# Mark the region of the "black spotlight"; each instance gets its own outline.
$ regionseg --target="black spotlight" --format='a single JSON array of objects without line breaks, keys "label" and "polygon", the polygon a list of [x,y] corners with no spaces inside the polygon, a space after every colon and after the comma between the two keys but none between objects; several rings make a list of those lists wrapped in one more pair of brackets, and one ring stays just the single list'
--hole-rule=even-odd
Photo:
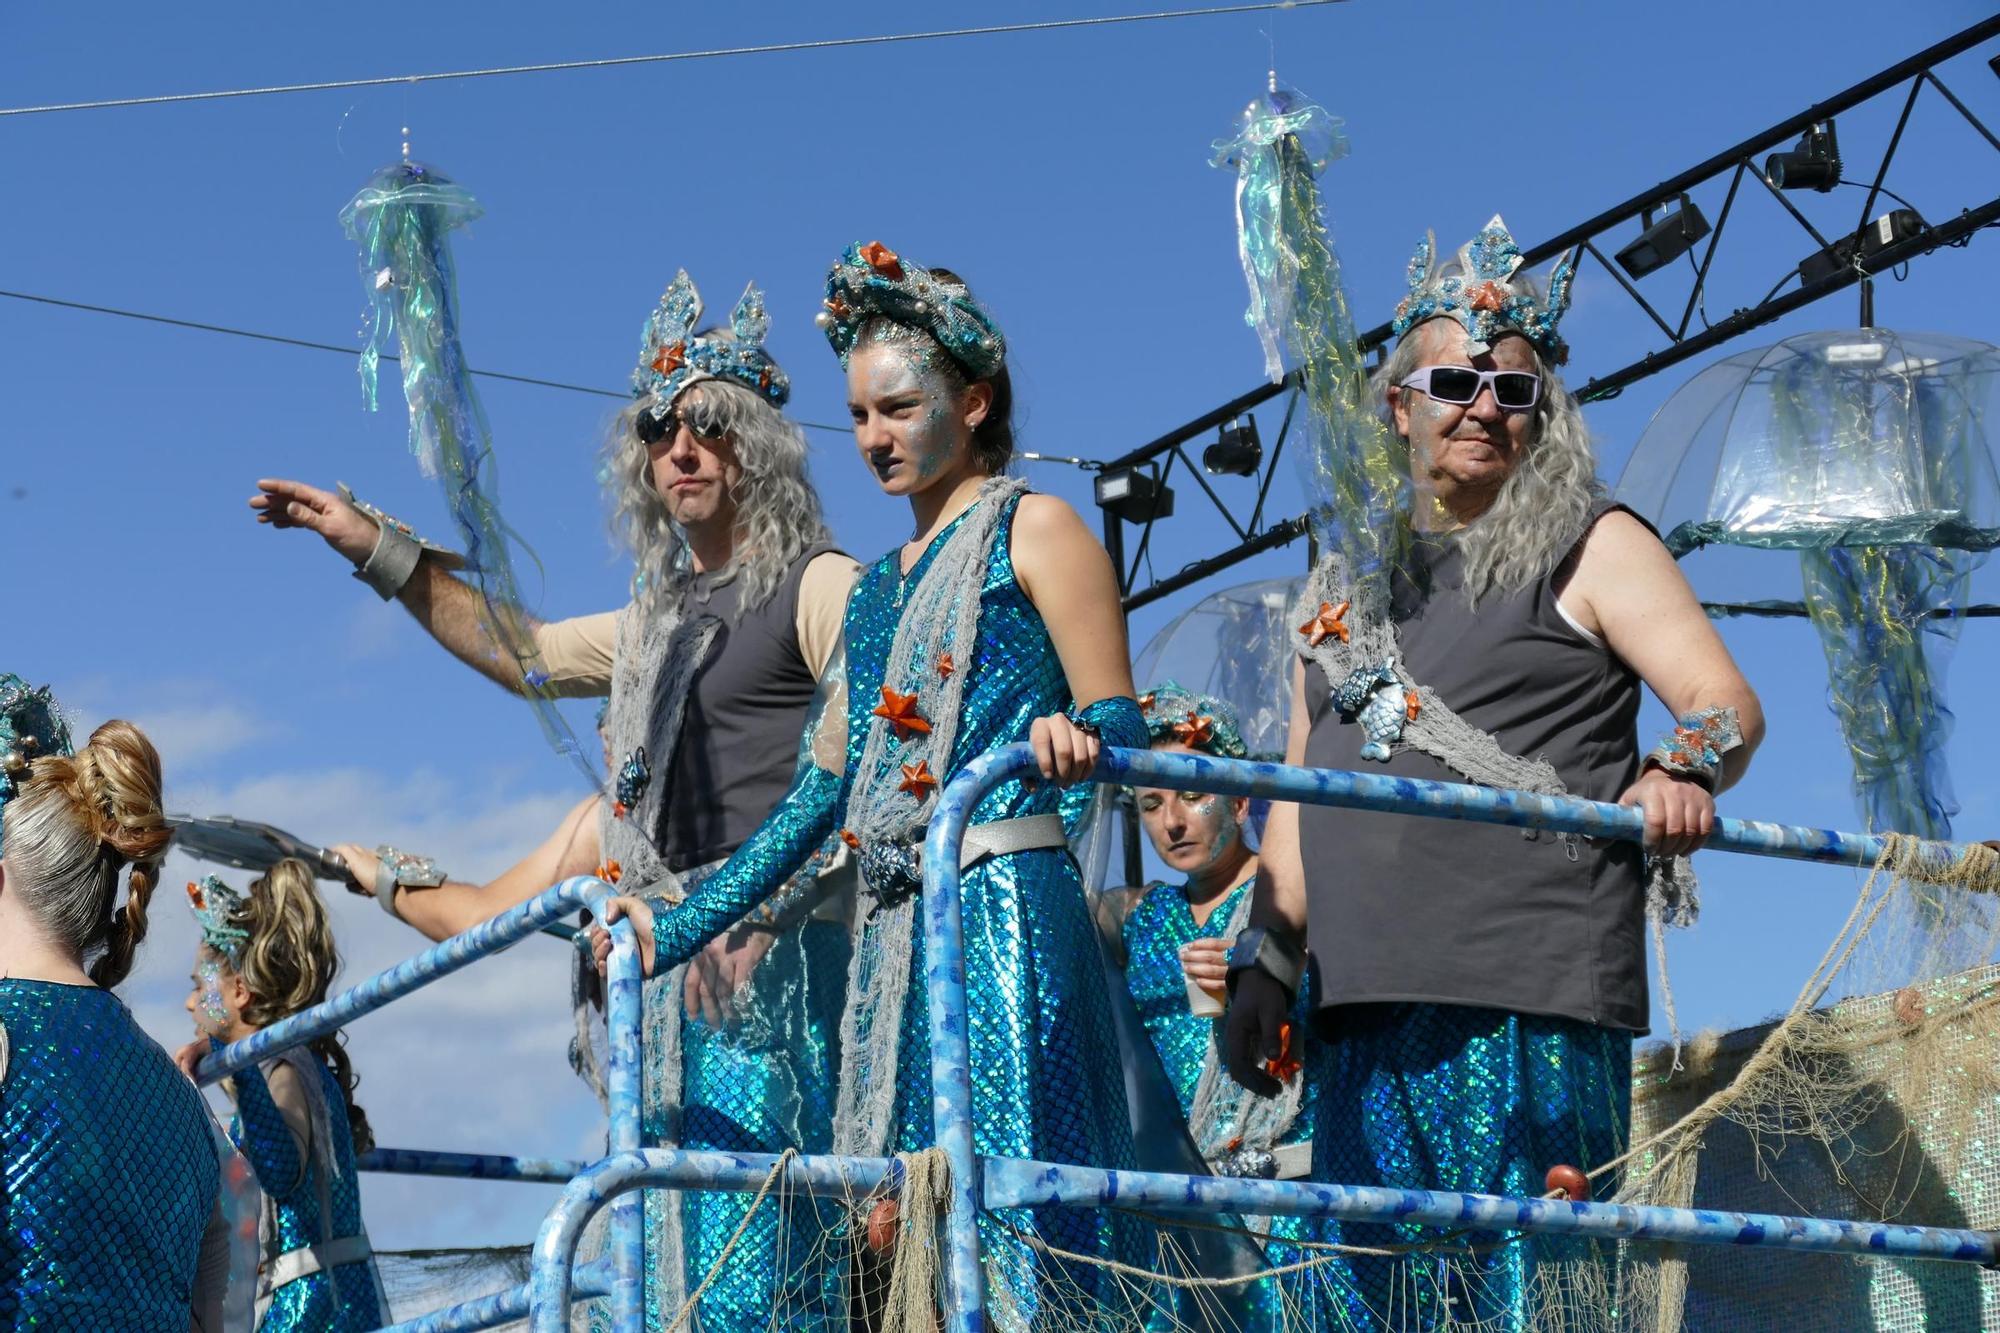
[{"label": "black spotlight", "polygon": [[1212,475],[1252,476],[1257,472],[1262,460],[1262,447],[1254,414],[1240,420],[1234,418],[1220,429],[1217,440],[1205,448],[1202,455],[1202,467]]},{"label": "black spotlight", "polygon": [[1821,125],[1814,125],[1802,135],[1794,150],[1769,154],[1764,171],[1767,179],[1774,187],[1785,190],[1810,189],[1823,193],[1832,191],[1840,181],[1842,164],[1833,120],[1829,119]]},{"label": "black spotlight", "polygon": [[1128,522],[1142,524],[1153,519],[1170,517],[1174,509],[1174,493],[1149,470],[1123,468],[1098,473],[1094,480],[1094,496],[1096,504]]},{"label": "black spotlight", "polygon": [[1630,277],[1637,279],[1656,271],[1689,251],[1696,242],[1709,233],[1710,226],[1698,208],[1686,194],[1681,194],[1676,209],[1654,222],[1651,208],[1641,213],[1645,229],[1640,236],[1618,251],[1615,258]]}]

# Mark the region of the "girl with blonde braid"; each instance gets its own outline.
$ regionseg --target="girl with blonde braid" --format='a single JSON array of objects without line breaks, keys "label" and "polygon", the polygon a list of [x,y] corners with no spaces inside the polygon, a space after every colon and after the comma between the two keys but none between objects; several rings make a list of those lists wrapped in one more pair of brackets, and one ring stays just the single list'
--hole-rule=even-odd
[{"label": "girl with blonde braid", "polygon": [[68,728],[49,691],[0,672],[0,1329],[219,1330],[228,1253],[217,1206],[219,1173],[210,1120],[200,1097],[110,991],[127,977],[146,931],[148,901],[172,833],[160,808],[161,767],[152,743],[128,721],[107,721],[73,754]]},{"label": "girl with blonde braid", "polygon": [[[355,1157],[374,1146],[366,1116],[352,1098],[357,1081],[338,1032],[244,1069],[227,1081],[238,1110],[229,1133],[253,1167],[265,1197],[257,1309],[259,1333],[343,1333],[380,1327],[389,1317],[362,1222]],[[175,1057],[191,1075],[200,1057],[322,1002],[340,965],[329,917],[306,863],[288,857],[251,884],[246,897],[212,875],[186,889],[202,933],[186,1005],[201,1035]]]}]

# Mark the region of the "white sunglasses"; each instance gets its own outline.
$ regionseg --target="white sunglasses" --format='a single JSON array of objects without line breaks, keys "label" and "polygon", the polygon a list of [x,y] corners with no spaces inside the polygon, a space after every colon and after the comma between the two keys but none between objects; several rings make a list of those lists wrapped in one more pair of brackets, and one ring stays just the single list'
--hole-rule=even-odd
[{"label": "white sunglasses", "polygon": [[1539,401],[1541,379],[1536,373],[1513,370],[1482,371],[1468,366],[1444,365],[1421,367],[1402,382],[1401,387],[1417,389],[1436,401],[1457,405],[1471,405],[1483,389],[1490,388],[1497,405],[1504,410],[1519,411],[1531,408]]}]

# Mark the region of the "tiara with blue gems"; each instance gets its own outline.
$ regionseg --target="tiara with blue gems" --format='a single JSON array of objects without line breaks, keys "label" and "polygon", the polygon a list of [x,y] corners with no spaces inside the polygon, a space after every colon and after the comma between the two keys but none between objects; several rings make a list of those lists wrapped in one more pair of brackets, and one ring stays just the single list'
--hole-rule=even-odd
[{"label": "tiara with blue gems", "polygon": [[634,396],[653,395],[652,415],[663,420],[677,395],[692,384],[711,379],[731,379],[751,389],[775,407],[782,407],[789,397],[789,379],[763,347],[770,323],[762,292],[749,284],[731,316],[731,338],[694,336],[703,308],[701,297],[685,270],[679,270],[644,329],[641,358],[633,376]]},{"label": "tiara with blue gems", "polygon": [[249,939],[249,933],[233,921],[245,901],[243,895],[212,874],[197,882],[190,882],[185,886],[190,908],[200,928],[203,941],[214,952],[227,958],[234,965],[240,963],[242,949]]},{"label": "tiara with blue gems", "polygon": [[1140,696],[1138,700],[1151,742],[1172,741],[1220,757],[1240,759],[1248,757],[1247,747],[1241,736],[1235,709],[1222,699],[1189,690],[1169,679]]},{"label": "tiara with blue gems", "polygon": [[1522,334],[1554,365],[1566,362],[1569,348],[1555,330],[1569,305],[1575,269],[1575,254],[1566,255],[1551,272],[1546,300],[1514,276],[1522,263],[1522,253],[1498,214],[1458,251],[1455,261],[1435,262],[1435,233],[1427,233],[1410,260],[1408,271],[1409,293],[1398,306],[1392,328],[1399,336],[1428,319],[1448,315],[1463,325],[1471,340],[1469,350],[1475,355],[1485,352],[1493,340],[1508,330]]},{"label": "tiara with blue gems", "polygon": [[844,365],[864,324],[877,316],[930,333],[951,358],[975,380],[992,377],[1005,365],[1006,343],[999,326],[962,283],[939,278],[929,270],[905,260],[879,241],[851,246],[829,271],[823,308],[815,317]]},{"label": "tiara with blue gems", "polygon": [[71,734],[49,687],[30,687],[24,679],[10,673],[0,673],[0,805],[13,796],[37,757],[66,756],[72,753]]}]

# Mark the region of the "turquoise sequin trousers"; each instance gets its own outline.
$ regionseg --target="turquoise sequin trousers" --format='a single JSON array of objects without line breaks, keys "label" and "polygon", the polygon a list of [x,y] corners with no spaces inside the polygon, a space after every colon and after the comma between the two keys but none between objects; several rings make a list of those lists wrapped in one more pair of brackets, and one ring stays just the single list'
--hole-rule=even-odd
[{"label": "turquoise sequin trousers", "polygon": [[[734,1001],[733,1012],[719,1027],[685,1013],[683,967],[647,983],[644,994],[646,1072],[642,1117],[643,1142],[718,1152],[828,1153],[849,947],[845,924],[810,919],[780,933]],[[789,1333],[839,1327],[845,1310],[818,1251],[825,1233],[809,1202],[768,1197],[724,1261],[722,1257],[754,1197],[740,1193],[647,1191],[645,1207],[649,1270],[646,1301],[647,1333],[664,1333],[691,1292],[721,1263],[699,1306],[698,1327],[710,1333],[768,1329],[776,1313]],[[678,1088],[659,1063],[678,1055]],[[701,869],[684,881],[690,889],[710,871]],[[677,1209],[677,1226],[666,1224],[667,1209]]]},{"label": "turquoise sequin trousers", "polygon": [[[1521,1196],[1540,1196],[1548,1167],[1564,1163],[1589,1171],[1623,1152],[1629,1131],[1631,1034],[1568,1019],[1435,1003],[1347,1005],[1331,1012],[1332,1073],[1320,1092],[1313,1178],[1336,1183]],[[1341,1256],[1319,1272],[1351,1327],[1392,1333],[1473,1327],[1484,1333],[1525,1333],[1548,1325],[1581,1332],[1609,1326],[1614,1309],[1586,1298],[1539,1317],[1538,1267],[1597,1264],[1609,1278],[1615,1259],[1613,1247],[1573,1238],[1472,1233],[1455,1236],[1438,1255]],[[1437,1229],[1341,1222],[1331,1239],[1360,1247],[1439,1241]],[[1596,1196],[1609,1195],[1616,1181],[1593,1180]]]}]

